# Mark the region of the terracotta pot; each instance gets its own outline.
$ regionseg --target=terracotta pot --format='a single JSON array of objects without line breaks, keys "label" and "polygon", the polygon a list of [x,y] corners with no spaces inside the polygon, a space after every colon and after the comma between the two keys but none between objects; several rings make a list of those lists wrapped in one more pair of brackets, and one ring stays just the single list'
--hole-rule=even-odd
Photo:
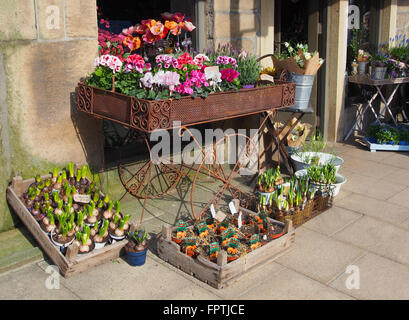
[{"label": "terracotta pot", "polygon": [[178,244],[180,244],[181,243],[183,239],[179,239],[175,237],[172,236],[172,241],[173,241]]},{"label": "terracotta pot", "polygon": [[240,257],[236,257],[228,256],[227,259],[228,262],[231,262],[238,259]]}]

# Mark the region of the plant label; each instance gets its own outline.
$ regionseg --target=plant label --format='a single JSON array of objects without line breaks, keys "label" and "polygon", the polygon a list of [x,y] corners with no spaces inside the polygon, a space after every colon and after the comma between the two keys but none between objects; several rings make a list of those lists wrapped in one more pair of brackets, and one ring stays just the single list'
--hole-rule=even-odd
[{"label": "plant label", "polygon": [[78,203],[86,203],[86,204],[90,203],[91,197],[91,195],[75,194],[73,196],[73,200]]},{"label": "plant label", "polygon": [[264,81],[268,81],[274,83],[274,77],[267,74],[261,74],[260,76],[260,80]]},{"label": "plant label", "polygon": [[205,232],[207,229],[207,224],[205,222],[201,222],[203,223],[199,223],[197,226],[197,230],[198,228],[199,233]]},{"label": "plant label", "polygon": [[186,231],[187,225],[185,222],[181,221],[177,224],[177,232]]},{"label": "plant label", "polygon": [[257,234],[255,234],[251,236],[250,239],[250,244],[254,244],[258,242],[259,242],[259,235]]},{"label": "plant label", "polygon": [[232,200],[229,204],[229,207],[232,214],[234,217],[234,214],[238,213],[237,212],[237,211],[233,202]]},{"label": "plant label", "polygon": [[185,243],[187,246],[191,246],[196,245],[196,239],[191,237],[187,238],[185,238]]},{"label": "plant label", "polygon": [[213,204],[211,204],[210,209],[212,217],[215,218],[216,216],[216,214],[215,209]]},{"label": "plant label", "polygon": [[242,226],[242,212],[239,212],[238,223],[238,228],[240,229]]},{"label": "plant label", "polygon": [[236,238],[231,238],[229,242],[229,247],[238,248],[239,242]]},{"label": "plant label", "polygon": [[218,211],[214,218],[218,221],[221,222],[226,218],[226,214],[222,213],[224,212]]},{"label": "plant label", "polygon": [[212,254],[218,251],[219,251],[220,247],[219,249],[219,244],[216,242],[212,242],[214,243],[211,243],[209,247],[210,249],[210,254]]}]

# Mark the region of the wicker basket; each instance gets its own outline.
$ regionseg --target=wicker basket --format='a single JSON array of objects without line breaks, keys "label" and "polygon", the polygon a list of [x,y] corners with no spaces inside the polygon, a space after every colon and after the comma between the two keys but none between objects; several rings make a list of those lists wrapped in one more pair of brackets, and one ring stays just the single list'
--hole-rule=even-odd
[{"label": "wicker basket", "polygon": [[291,219],[294,227],[298,226],[302,224],[304,220],[304,211],[298,208],[287,214],[285,212],[280,210],[276,210],[274,213],[274,219],[284,223],[285,219]]},{"label": "wicker basket", "polygon": [[312,212],[314,207],[314,201],[312,198],[311,200],[307,200],[307,201],[304,208],[304,219],[308,219],[312,216]]}]

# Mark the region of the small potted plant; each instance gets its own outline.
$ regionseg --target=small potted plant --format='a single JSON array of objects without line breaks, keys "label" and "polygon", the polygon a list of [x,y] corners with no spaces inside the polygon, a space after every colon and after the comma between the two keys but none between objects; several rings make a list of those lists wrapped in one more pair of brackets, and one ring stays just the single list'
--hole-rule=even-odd
[{"label": "small potted plant", "polygon": [[261,66],[258,61],[256,56],[249,54],[243,52],[239,58],[237,62],[239,75],[238,79],[243,89],[253,88],[257,82],[261,71]]},{"label": "small potted plant", "polygon": [[92,235],[92,239],[95,245],[95,249],[99,249],[104,247],[106,245],[109,235],[108,230],[109,222],[108,220],[104,220],[102,226],[99,230],[100,231],[95,231],[93,237]]},{"label": "small potted plant", "polygon": [[131,266],[141,266],[145,264],[148,245],[147,234],[144,229],[138,229],[132,232],[128,232],[127,237],[129,241],[124,248],[126,252]]},{"label": "small potted plant", "polygon": [[381,80],[385,79],[385,76],[387,72],[387,66],[388,56],[386,53],[382,53],[378,52],[377,54],[373,55],[371,59],[372,71],[371,78],[374,80]]},{"label": "small potted plant", "polygon": [[357,60],[358,62],[358,74],[363,75],[367,73],[368,67],[367,68],[369,61],[370,57],[369,53],[368,53],[362,49],[359,49],[358,52]]}]

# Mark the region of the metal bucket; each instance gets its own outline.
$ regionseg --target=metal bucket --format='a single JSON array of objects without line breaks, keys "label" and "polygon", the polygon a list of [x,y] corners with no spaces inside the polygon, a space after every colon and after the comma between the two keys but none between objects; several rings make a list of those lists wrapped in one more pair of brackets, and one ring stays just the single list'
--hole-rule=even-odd
[{"label": "metal bucket", "polygon": [[308,108],[311,93],[313,84],[314,83],[315,75],[299,75],[292,73],[290,76],[290,81],[295,82],[296,86],[295,101],[294,106],[287,108],[290,109],[303,110]]},{"label": "metal bucket", "polygon": [[362,62],[358,62],[358,74],[363,75],[367,73],[368,67],[367,69],[368,63],[368,61],[360,61]]},{"label": "metal bucket", "polygon": [[387,67],[373,67],[372,70],[372,74],[371,76],[373,80],[384,80],[387,71]]}]

